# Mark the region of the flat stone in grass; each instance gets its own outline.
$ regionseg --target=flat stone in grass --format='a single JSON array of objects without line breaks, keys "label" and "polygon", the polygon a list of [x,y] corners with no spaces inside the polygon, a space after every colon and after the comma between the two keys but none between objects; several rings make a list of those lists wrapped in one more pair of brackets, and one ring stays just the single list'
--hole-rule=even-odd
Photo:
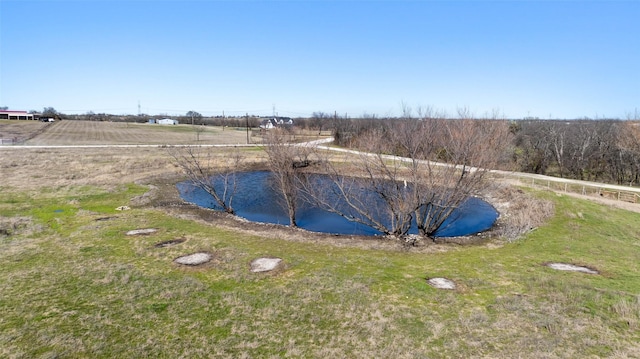
[{"label": "flat stone in grass", "polygon": [[437,278],[432,278],[427,280],[427,283],[433,287],[439,289],[443,289],[452,290],[456,288],[456,284],[452,281],[448,279],[444,278],[436,277]]},{"label": "flat stone in grass", "polygon": [[148,235],[156,232],[158,230],[154,228],[149,228],[147,229],[141,229],[131,230],[127,232],[126,231],[126,235],[132,236],[137,235]]},{"label": "flat stone in grass", "polygon": [[211,261],[212,257],[211,253],[201,252],[191,254],[187,255],[176,258],[173,262],[184,265],[195,266],[203,264]]},{"label": "flat stone in grass", "polygon": [[557,270],[568,271],[575,271],[590,274],[599,274],[599,272],[595,270],[591,269],[587,267],[564,263],[547,263],[546,266],[553,269]]},{"label": "flat stone in grass", "polygon": [[271,271],[277,268],[280,263],[281,263],[282,259],[278,258],[257,258],[252,261],[250,265],[251,267],[251,272],[264,272]]}]

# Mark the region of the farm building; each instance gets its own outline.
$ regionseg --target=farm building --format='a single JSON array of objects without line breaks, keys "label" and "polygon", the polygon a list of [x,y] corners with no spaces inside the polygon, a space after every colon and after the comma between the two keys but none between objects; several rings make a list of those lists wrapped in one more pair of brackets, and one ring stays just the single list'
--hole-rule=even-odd
[{"label": "farm building", "polygon": [[164,125],[176,125],[180,123],[176,120],[165,118],[167,119],[160,119],[156,121],[156,123]]},{"label": "farm building", "polygon": [[0,119],[19,120],[34,120],[34,115],[26,112],[27,111],[17,111],[5,110],[1,110],[0,113]]}]

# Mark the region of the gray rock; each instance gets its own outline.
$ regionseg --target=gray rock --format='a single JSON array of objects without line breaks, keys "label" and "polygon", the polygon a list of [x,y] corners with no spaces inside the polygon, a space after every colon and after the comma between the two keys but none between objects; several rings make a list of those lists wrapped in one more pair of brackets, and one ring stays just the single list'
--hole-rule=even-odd
[{"label": "gray rock", "polygon": [[452,281],[448,279],[436,277],[437,278],[432,278],[427,280],[427,283],[435,288],[452,290],[456,288],[456,284]]},{"label": "gray rock", "polygon": [[179,264],[194,266],[203,264],[208,262],[212,259],[212,255],[210,253],[202,252],[198,252],[189,255],[178,257],[173,261]]},{"label": "gray rock", "polygon": [[251,272],[265,272],[273,270],[281,263],[282,259],[278,258],[257,258],[251,262]]},{"label": "gray rock", "polygon": [[590,274],[599,274],[599,272],[589,268],[565,263],[548,263],[547,265],[548,267],[556,270],[569,271],[575,271]]},{"label": "gray rock", "polygon": [[141,229],[131,230],[126,233],[126,235],[132,236],[135,235],[146,235],[154,233],[158,230],[153,228],[149,228],[147,229]]}]

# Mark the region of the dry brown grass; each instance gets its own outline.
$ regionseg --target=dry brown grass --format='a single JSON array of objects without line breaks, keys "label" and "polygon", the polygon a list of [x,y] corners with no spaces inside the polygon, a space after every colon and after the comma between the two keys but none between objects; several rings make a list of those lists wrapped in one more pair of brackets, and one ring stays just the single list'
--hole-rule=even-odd
[{"label": "dry brown grass", "polygon": [[513,241],[544,224],[550,218],[554,215],[555,210],[552,202],[529,194],[520,189],[512,187],[510,185],[498,183],[492,186],[486,193],[486,197],[501,214],[496,224],[492,231],[492,235],[499,237],[507,241]]},{"label": "dry brown grass", "polygon": [[70,185],[88,185],[109,186],[134,182],[139,179],[158,174],[177,171],[166,151],[158,148],[90,148],[76,149],[72,148],[30,149],[25,148],[17,149],[4,149],[0,161],[0,170],[3,174],[2,187],[12,187],[23,190],[31,190],[43,187],[57,188]]},{"label": "dry brown grass", "polygon": [[17,235],[29,235],[34,232],[42,230],[42,226],[34,224],[32,219],[29,217],[6,217],[0,216],[0,238],[12,236]]}]

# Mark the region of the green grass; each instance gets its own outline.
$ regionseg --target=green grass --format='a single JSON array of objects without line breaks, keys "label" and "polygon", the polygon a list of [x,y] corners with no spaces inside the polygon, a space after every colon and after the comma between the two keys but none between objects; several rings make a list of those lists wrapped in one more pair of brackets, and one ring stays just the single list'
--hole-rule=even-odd
[{"label": "green grass", "polygon": [[[0,217],[29,217],[35,229],[0,238],[0,357],[16,358],[213,357],[391,357],[395,358],[484,357],[640,357],[640,225],[637,214],[565,197],[546,195],[556,203],[556,217],[519,241],[493,249],[483,246],[453,247],[441,253],[371,250],[278,240],[238,233],[167,216],[160,210],[140,208],[119,212],[114,209],[146,189],[132,185],[107,190],[93,187],[43,189],[38,193],[0,192]],[[284,258],[285,268],[275,274],[250,274],[249,262],[260,255]],[[214,252],[214,261],[203,268],[186,268],[173,264],[173,258],[198,251]],[[542,264],[554,261],[570,262],[599,269],[601,275],[553,271]],[[456,291],[436,290],[426,284],[426,277],[444,276],[459,283]],[[139,228],[159,228],[150,236],[126,236],[126,231]],[[186,242],[166,248],[153,247],[156,242],[185,237]]]}]

